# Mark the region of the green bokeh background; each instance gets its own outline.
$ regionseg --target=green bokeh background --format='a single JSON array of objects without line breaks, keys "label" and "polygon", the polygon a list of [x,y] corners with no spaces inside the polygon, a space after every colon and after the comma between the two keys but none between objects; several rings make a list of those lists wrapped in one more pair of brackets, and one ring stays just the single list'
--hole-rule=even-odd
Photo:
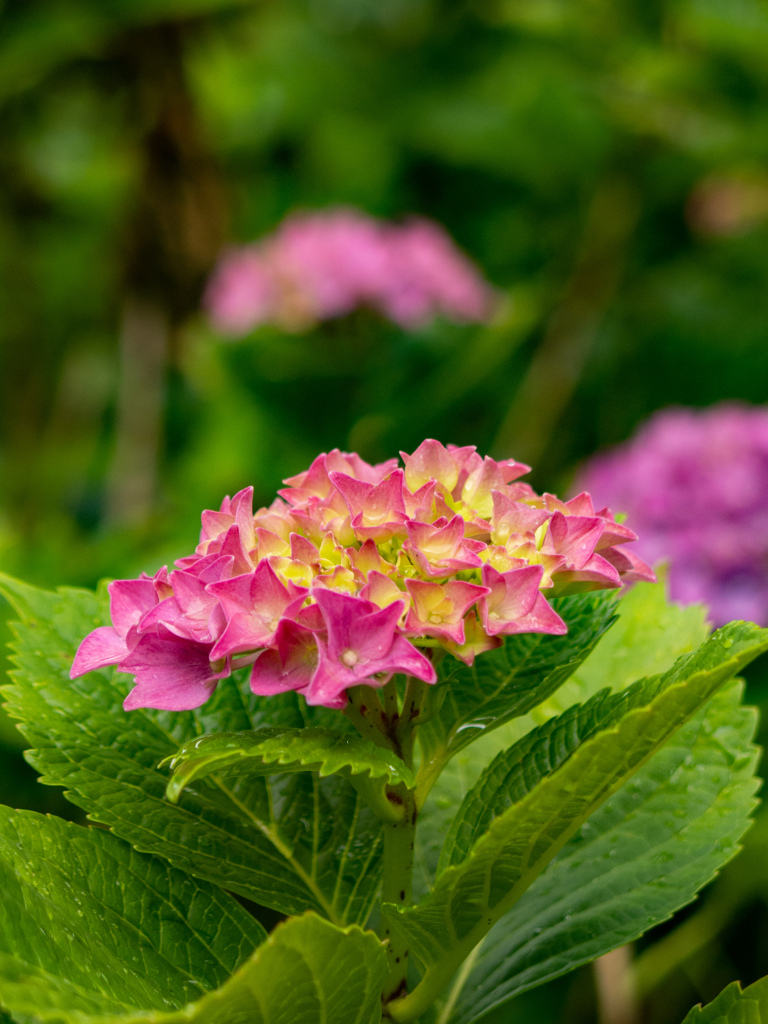
[{"label": "green bokeh background", "polygon": [[[628,436],[648,414],[669,404],[706,405],[725,398],[763,403],[768,379],[768,7],[763,0],[3,0],[0,8],[0,569],[50,587],[150,571],[193,549],[202,508],[217,507],[223,494],[253,483],[258,503],[269,502],[281,478],[303,469],[318,451],[338,446],[381,460],[430,436],[533,463],[533,485],[566,493],[581,459]],[[199,314],[201,289],[220,247],[269,232],[289,210],[351,204],[388,219],[416,213],[439,219],[499,291],[502,301],[491,325],[439,325],[408,335],[364,312],[301,335],[263,330],[238,343],[221,342]],[[723,908],[700,951],[684,958],[643,998],[643,1020],[673,1023],[736,976],[747,983],[768,972],[768,868],[757,832],[744,868],[706,899]],[[597,1019],[593,977],[587,969],[519,1000],[502,1021],[580,1022]],[[38,786],[20,760],[18,737],[6,721],[0,727],[0,799],[18,805],[63,811],[58,793]],[[162,324],[154,341],[125,325]],[[763,700],[760,665],[751,680],[753,698]]]}]

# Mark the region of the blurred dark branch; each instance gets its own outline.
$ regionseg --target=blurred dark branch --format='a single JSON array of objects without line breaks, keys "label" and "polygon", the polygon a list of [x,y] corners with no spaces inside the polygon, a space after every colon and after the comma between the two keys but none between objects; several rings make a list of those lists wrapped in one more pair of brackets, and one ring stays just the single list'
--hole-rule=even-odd
[{"label": "blurred dark branch", "polygon": [[113,522],[141,523],[150,512],[154,497],[161,449],[166,375],[182,323],[198,306],[203,284],[225,237],[226,207],[221,173],[204,139],[184,68],[185,27],[178,24],[161,24],[128,33],[120,42],[118,57],[125,77],[129,125],[138,141],[142,180],[126,229],[123,327],[121,342],[121,374],[115,455],[110,474],[107,500],[108,518]]},{"label": "blurred dark branch", "polygon": [[[178,14],[180,5],[177,0],[155,0],[151,3],[138,3],[134,0],[112,0],[108,3],[97,4],[89,0],[72,0],[65,4],[52,3],[36,4],[17,0],[16,4],[0,5],[0,102],[38,86],[62,67],[84,59],[101,59],[117,34],[135,27],[165,21]],[[188,17],[200,19],[214,15],[231,14],[253,5],[253,0],[194,0],[185,4]]]},{"label": "blurred dark branch", "polygon": [[180,24],[161,24],[126,34],[117,55],[125,69],[130,130],[139,140],[141,172],[139,191],[128,228],[126,243],[126,290],[165,306],[174,325],[180,324],[189,313],[198,307],[200,289],[224,239],[225,229],[225,202],[221,173],[203,135],[184,66],[184,46],[189,30]]},{"label": "blurred dark branch", "polygon": [[[24,538],[33,536],[39,507],[39,482],[36,478],[37,461],[40,455],[40,439],[45,430],[55,394],[55,381],[61,365],[62,351],[56,339],[40,330],[35,274],[30,256],[39,227],[51,214],[50,200],[21,157],[17,145],[0,146],[0,275],[3,281],[0,297],[3,307],[0,347],[0,379],[5,385],[0,403],[0,431],[8,467],[14,469],[4,477],[5,499],[16,514],[17,529]],[[8,117],[0,109],[0,132],[5,136],[12,134]]]},{"label": "blurred dark branch", "polygon": [[639,217],[639,200],[631,186],[623,179],[611,178],[598,185],[588,214],[582,245],[573,271],[541,342],[502,422],[492,446],[492,454],[509,456],[535,463],[548,447],[561,416],[571,399],[587,359],[600,323],[619,285],[631,237]]},{"label": "blurred dark branch", "polygon": [[117,407],[117,428],[114,453],[109,475],[107,516],[114,523],[132,523],[144,521],[155,499],[156,477],[162,433],[162,416],[170,335],[168,318],[160,304],[130,296],[125,300],[120,334],[119,389]]}]

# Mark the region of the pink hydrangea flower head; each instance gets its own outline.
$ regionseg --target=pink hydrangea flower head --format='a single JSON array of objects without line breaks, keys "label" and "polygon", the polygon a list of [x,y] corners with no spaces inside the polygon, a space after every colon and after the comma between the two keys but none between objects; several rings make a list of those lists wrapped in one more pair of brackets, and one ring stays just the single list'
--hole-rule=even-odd
[{"label": "pink hydrangea flower head", "polygon": [[[593,458],[581,473],[581,483],[602,503],[628,515],[640,536],[636,553],[624,546],[626,534],[618,534],[616,524],[605,530],[608,545],[597,550],[626,579],[633,579],[633,561],[641,555],[651,562],[668,561],[670,594],[675,601],[706,603],[716,626],[737,618],[768,624],[768,408],[728,402],[705,409],[670,408],[654,414],[627,443]],[[610,516],[606,507],[595,513],[599,516]]]},{"label": "pink hydrangea flower head", "polygon": [[421,217],[402,224],[388,224],[352,208],[332,208],[324,211],[293,213],[258,244],[231,249],[224,254],[208,285],[203,303],[215,328],[227,335],[241,335],[268,322],[289,331],[303,331],[322,321],[347,315],[360,306],[371,308],[407,330],[421,328],[440,315],[459,322],[482,322],[491,318],[496,294],[440,226]]},{"label": "pink hydrangea flower head", "polygon": [[263,696],[294,690],[311,705],[344,708],[348,689],[360,686],[381,687],[397,672],[435,684],[434,654],[439,648],[471,665],[476,656],[501,645],[504,636],[525,632],[563,634],[565,626],[544,595],[622,585],[622,581],[653,577],[643,562],[625,548],[636,536],[603,509],[596,512],[587,494],[567,502],[536,493],[517,479],[528,468],[512,460],[483,459],[472,447],[457,448],[430,439],[403,457],[405,471],[393,460],[372,466],[355,454],[336,450],[319,456],[306,471],[287,479],[279,499],[254,513],[250,487],[225,500],[217,512],[204,512],[200,542],[194,554],[180,559],[175,570],[110,585],[112,625],[95,630],[81,644],[72,671],[74,676],[111,663],[135,675],[135,686],[126,702],[127,709],[143,706],[181,710],[200,706],[233,668],[250,665],[252,691]]}]

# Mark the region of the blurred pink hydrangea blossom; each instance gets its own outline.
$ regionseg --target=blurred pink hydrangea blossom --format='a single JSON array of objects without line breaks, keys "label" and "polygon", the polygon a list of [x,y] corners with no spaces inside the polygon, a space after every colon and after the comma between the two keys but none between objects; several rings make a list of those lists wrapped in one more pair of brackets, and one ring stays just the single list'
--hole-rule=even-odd
[{"label": "blurred pink hydrangea blossom", "polygon": [[587,493],[564,503],[551,494],[538,495],[518,478],[529,470],[520,462],[482,458],[472,446],[458,447],[427,439],[411,454],[375,466],[340,450],[319,455],[307,470],[287,480],[278,499],[253,513],[251,487],[223,501],[220,510],[203,512],[200,541],[194,553],[177,561],[175,569],[109,584],[112,625],[97,628],[82,641],[72,667],[72,677],[112,664],[136,677],[124,708],[193,709],[207,701],[220,680],[237,667],[250,666],[251,691],[266,696],[296,690],[312,705],[345,708],[350,686],[382,687],[396,672],[435,684],[434,655],[441,650],[471,665],[476,656],[501,645],[504,636],[520,633],[565,634],[567,626],[544,596],[621,586],[623,582],[654,578],[647,565],[624,546],[637,535],[615,521],[607,508],[596,511]]},{"label": "blurred pink hydrangea blossom", "polygon": [[705,410],[674,408],[654,414],[628,442],[590,460],[580,477],[580,486],[588,487],[596,498],[629,515],[641,538],[638,549],[651,563],[668,559],[671,598],[681,602],[702,602],[709,606],[712,621],[718,626],[734,619],[748,619],[768,626],[768,409],[724,402]]},{"label": "blurred pink hydrangea blossom", "polygon": [[341,208],[311,213],[295,213],[284,220],[272,234],[251,245],[231,249],[223,255],[208,284],[203,303],[216,330],[237,337],[267,322],[289,331],[304,331],[318,322],[343,316],[362,306],[371,308],[405,329],[419,329],[439,315],[458,322],[483,322],[492,315],[495,293],[468,258],[463,255],[440,225],[419,217],[401,224],[387,223],[353,209]]}]

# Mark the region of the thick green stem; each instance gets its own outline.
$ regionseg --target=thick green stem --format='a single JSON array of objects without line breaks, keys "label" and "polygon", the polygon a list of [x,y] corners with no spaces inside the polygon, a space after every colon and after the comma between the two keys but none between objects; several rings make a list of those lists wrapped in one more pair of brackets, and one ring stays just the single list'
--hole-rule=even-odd
[{"label": "thick green stem", "polygon": [[408,677],[404,697],[398,732],[407,735],[412,748],[416,730],[427,718],[426,709],[428,692],[426,684],[422,681],[413,677]]},{"label": "thick green stem", "polygon": [[398,1024],[409,1024],[423,1015],[433,1004],[473,950],[463,945],[461,949],[457,948],[438,963],[433,965],[427,970],[418,986],[408,995],[403,989],[403,995],[392,1002],[387,1009],[390,1017]]},{"label": "thick green stem", "polygon": [[391,733],[396,729],[400,716],[396,681],[392,679],[380,690],[382,703],[386,717],[388,727]]},{"label": "thick green stem", "polygon": [[[384,825],[384,839],[382,903],[391,903],[400,908],[407,907],[412,901],[412,879],[417,811],[413,792],[403,788],[398,789],[404,804],[404,816],[402,821]],[[382,913],[382,939],[386,941],[389,971],[383,994],[384,1002],[404,996],[407,991],[407,974],[409,950],[406,942],[391,931],[386,913]]]},{"label": "thick green stem", "polygon": [[394,750],[394,745],[388,733],[386,726],[386,716],[377,691],[371,687],[360,686],[348,689],[347,694],[349,701],[343,712],[362,736],[380,746],[390,750]]},{"label": "thick green stem", "polygon": [[[349,702],[344,712],[361,734],[379,745],[395,752],[411,768],[415,733],[418,726],[427,716],[428,688],[419,680],[408,678],[401,708],[395,679],[391,680],[378,692],[370,687],[360,686],[348,690]],[[418,813],[415,791],[401,785],[387,788],[387,799],[402,810],[402,817],[398,821],[384,820],[382,903],[404,908],[411,904],[416,822]],[[387,950],[389,973],[383,993],[385,1008],[388,1002],[403,999],[407,994],[407,976],[409,951],[407,941],[391,930],[386,910],[382,913],[381,936]]]}]

